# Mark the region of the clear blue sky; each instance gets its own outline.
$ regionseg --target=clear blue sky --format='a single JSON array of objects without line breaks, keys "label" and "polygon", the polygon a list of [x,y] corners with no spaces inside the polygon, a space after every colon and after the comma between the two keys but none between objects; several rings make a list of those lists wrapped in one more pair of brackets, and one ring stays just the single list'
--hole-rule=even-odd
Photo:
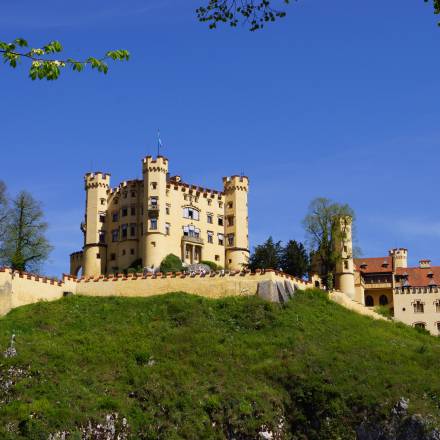
[{"label": "clear blue sky", "polygon": [[69,56],[99,55],[108,49],[127,48],[133,56],[129,63],[112,66],[107,77],[94,72],[64,74],[57,82],[31,82],[24,68],[13,71],[0,65],[0,125],[1,177],[7,184],[12,195],[25,188],[43,202],[50,227],[49,236],[55,248],[44,272],[55,275],[68,271],[69,253],[81,249],[82,237],[79,228],[84,206],[83,174],[91,169],[111,172],[113,183],[140,176],[142,156],[155,153],[156,131],[159,126],[172,173],[181,174],[186,181],[220,189],[222,176],[243,172],[251,178],[250,207],[250,237],[252,246],[271,236],[281,240],[304,238],[301,221],[312,198],[320,195],[351,204],[357,214],[358,241],[364,256],[383,256],[390,247],[408,246],[411,264],[426,256],[440,265],[440,206],[436,203],[439,190],[440,135],[439,112],[440,31],[430,6],[421,0],[355,1],[301,0],[288,7],[288,17],[259,33],[227,28],[211,31],[196,21],[194,10],[203,0],[130,0],[29,1],[3,3],[0,16],[0,39],[27,38],[35,47],[52,39],[61,40]]}]

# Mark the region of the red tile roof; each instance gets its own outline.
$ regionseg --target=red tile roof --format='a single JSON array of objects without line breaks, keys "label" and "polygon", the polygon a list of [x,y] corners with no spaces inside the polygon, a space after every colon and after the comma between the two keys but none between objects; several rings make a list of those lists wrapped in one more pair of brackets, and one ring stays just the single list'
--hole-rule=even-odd
[{"label": "red tile roof", "polygon": [[[354,262],[358,270],[359,270],[363,273],[392,273],[392,256],[385,256],[387,257],[364,258],[360,258],[354,259]],[[386,261],[387,265],[384,264]]]},{"label": "red tile roof", "polygon": [[[421,268],[417,267],[405,268],[396,268],[396,275],[401,275],[408,274],[407,278],[409,286],[419,287],[433,285],[431,284],[440,285],[440,266],[432,266],[429,268]],[[399,283],[403,285],[404,279]],[[428,276],[428,274],[432,274],[432,276]]]}]

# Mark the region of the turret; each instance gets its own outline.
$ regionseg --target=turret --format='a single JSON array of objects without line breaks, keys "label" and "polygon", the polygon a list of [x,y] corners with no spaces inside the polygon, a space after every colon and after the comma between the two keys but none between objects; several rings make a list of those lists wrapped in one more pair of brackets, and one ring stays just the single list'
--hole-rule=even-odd
[{"label": "turret", "polygon": [[408,253],[407,249],[403,248],[394,248],[389,251],[389,255],[392,257],[393,263],[393,271],[397,268],[407,268],[408,257]]},{"label": "turret", "polygon": [[144,235],[142,238],[142,259],[144,267],[151,268],[158,268],[166,254],[165,240],[166,234],[166,220],[165,216],[166,204],[166,192],[168,168],[168,159],[162,156],[157,156],[156,160],[150,156],[146,156],[143,160],[143,181],[144,189],[143,212]]},{"label": "turret", "polygon": [[84,233],[83,264],[84,264],[83,271],[84,276],[98,276],[106,271],[106,232],[105,228],[106,222],[107,200],[107,194],[110,184],[110,174],[99,172],[87,173],[85,177],[86,205],[86,209],[85,222],[81,225]]},{"label": "turret", "polygon": [[226,248],[225,255],[225,260],[226,268],[230,270],[241,270],[248,264],[249,256],[248,223],[248,188],[249,182],[246,176],[223,177],[224,192],[225,196],[224,213],[225,223],[225,244]]},{"label": "turret", "polygon": [[336,271],[336,288],[346,294],[353,299],[355,298],[355,288],[354,265],[353,256],[352,233],[352,218],[349,216],[340,217],[339,226],[340,230],[338,235],[340,240],[336,240],[335,246],[337,246],[337,250],[340,254],[340,258],[337,264]]}]

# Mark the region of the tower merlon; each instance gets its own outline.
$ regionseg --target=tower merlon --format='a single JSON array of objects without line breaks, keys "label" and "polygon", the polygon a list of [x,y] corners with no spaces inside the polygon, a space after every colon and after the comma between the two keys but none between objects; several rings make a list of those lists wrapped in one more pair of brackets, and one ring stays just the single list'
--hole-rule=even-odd
[{"label": "tower merlon", "polygon": [[223,177],[223,183],[225,191],[228,190],[240,190],[247,191],[249,186],[249,180],[247,176],[243,176],[233,175],[234,176],[227,177]]},{"label": "tower merlon", "polygon": [[108,189],[110,186],[110,179],[111,175],[110,173],[106,173],[99,171],[95,172],[92,172],[86,173],[84,177],[85,185],[86,189],[87,189],[100,186]]}]

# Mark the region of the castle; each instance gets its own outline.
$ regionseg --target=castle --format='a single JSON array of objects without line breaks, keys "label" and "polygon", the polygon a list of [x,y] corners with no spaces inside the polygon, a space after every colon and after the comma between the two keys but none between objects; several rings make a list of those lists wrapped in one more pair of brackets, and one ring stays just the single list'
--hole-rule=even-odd
[{"label": "castle", "polygon": [[146,156],[142,161],[142,179],[125,181],[112,189],[110,185],[110,174],[99,172],[85,174],[86,205],[84,221],[80,224],[84,235],[83,249],[70,255],[70,274],[77,275],[82,268],[82,274],[87,277],[120,272],[136,265],[153,271],[158,269],[163,259],[169,254],[177,255],[187,265],[208,261],[215,262],[218,266],[231,270],[240,270],[247,264],[249,256],[248,225],[248,178],[244,176],[223,177],[223,191],[212,190],[182,182],[180,176],[169,177],[168,168],[168,158]]}]

